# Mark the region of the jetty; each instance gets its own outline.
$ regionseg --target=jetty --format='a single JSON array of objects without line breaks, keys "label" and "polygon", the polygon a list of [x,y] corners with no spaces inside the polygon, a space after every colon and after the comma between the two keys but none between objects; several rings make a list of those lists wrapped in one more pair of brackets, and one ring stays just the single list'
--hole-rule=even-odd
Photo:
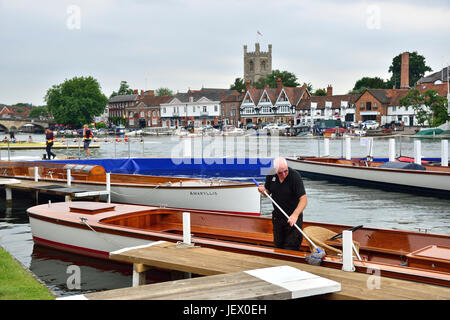
[{"label": "jetty", "polygon": [[[46,149],[46,147],[45,143],[12,143],[8,144],[4,143],[0,143],[0,149],[21,150],[27,150]],[[65,144],[57,143],[52,146],[52,150],[55,149],[74,149],[83,148],[83,145],[73,144]],[[88,147],[91,149],[91,148],[96,149],[100,148],[100,144],[92,144]]]},{"label": "jetty", "polygon": [[[378,276],[375,269],[369,274],[344,271],[330,268],[270,258],[201,247],[190,244],[159,241],[148,245],[118,250],[110,254],[111,259],[133,265],[133,287],[110,290],[66,297],[61,299],[115,300],[158,299],[172,300],[176,299],[193,300],[289,299],[311,296],[321,299],[388,300],[450,300],[450,288]],[[168,270],[184,274],[188,278],[153,284],[145,284],[145,272],[154,268]]]}]

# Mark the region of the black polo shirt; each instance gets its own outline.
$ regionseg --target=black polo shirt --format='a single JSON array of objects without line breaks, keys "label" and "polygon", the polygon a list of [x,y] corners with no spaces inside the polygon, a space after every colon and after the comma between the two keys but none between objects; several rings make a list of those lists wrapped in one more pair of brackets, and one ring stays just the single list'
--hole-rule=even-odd
[{"label": "black polo shirt", "polygon": [[[295,169],[288,168],[289,172],[283,183],[280,183],[279,179],[277,174],[271,175],[270,174],[266,176],[265,188],[270,192],[272,198],[285,212],[289,217],[297,207],[299,202],[300,197],[306,194],[301,176]],[[286,218],[285,217],[282,212],[273,204],[274,210],[273,215],[276,217]],[[302,215],[300,215],[298,220],[302,219]]]}]

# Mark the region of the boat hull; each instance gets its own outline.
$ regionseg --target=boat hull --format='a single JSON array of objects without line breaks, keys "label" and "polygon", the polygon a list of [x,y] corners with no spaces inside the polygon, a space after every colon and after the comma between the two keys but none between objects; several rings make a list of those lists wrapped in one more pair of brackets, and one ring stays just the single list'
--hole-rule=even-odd
[{"label": "boat hull", "polygon": [[324,162],[318,162],[305,159],[301,160],[293,158],[288,158],[287,161],[290,167],[300,172],[303,176],[317,178],[331,179],[343,182],[351,182],[366,186],[369,185],[382,187],[393,186],[397,189],[441,196],[450,197],[450,174],[445,172],[431,172],[419,170],[409,170],[373,167],[351,166],[341,164]]}]

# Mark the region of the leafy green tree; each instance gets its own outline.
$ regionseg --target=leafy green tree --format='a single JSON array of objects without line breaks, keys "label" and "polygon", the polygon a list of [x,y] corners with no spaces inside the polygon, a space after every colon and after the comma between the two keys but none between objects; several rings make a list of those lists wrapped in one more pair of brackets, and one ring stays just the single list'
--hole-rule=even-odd
[{"label": "leafy green tree", "polygon": [[109,98],[111,99],[113,97],[119,95],[124,95],[133,94],[133,89],[130,88],[127,82],[128,81],[121,81],[120,86],[118,92],[113,91]]},{"label": "leafy green tree", "polygon": [[297,82],[297,78],[294,73],[289,72],[287,71],[273,70],[272,73],[268,74],[265,78],[261,78],[256,81],[254,85],[255,88],[261,89],[265,87],[267,84],[271,88],[276,88],[277,86],[277,79],[280,78],[282,82],[283,86],[290,87],[295,87],[299,86],[299,83]]},{"label": "leafy green tree", "polygon": [[81,126],[87,123],[91,123],[94,117],[102,114],[108,102],[108,98],[101,92],[100,86],[96,79],[90,77],[75,77],[65,81],[61,84],[55,85],[47,91],[45,99],[49,113],[51,113],[57,123],[66,124],[71,124],[76,127]]},{"label": "leafy green tree", "polygon": [[313,92],[312,95],[315,96],[326,96],[327,94],[326,90],[324,89],[318,88],[320,89],[315,90],[314,94]]},{"label": "leafy green tree", "polygon": [[365,91],[367,89],[386,89],[387,87],[387,82],[382,79],[378,77],[364,77],[356,81],[356,82],[353,89],[348,93],[354,94],[361,93]]},{"label": "leafy green tree", "polygon": [[403,97],[399,101],[400,105],[407,108],[412,107],[417,118],[418,123],[422,125],[427,121],[429,126],[434,127],[441,125],[450,119],[447,113],[447,99],[439,95],[435,89],[428,90],[421,94],[418,89],[412,89]]},{"label": "leafy green tree", "polygon": [[246,85],[244,81],[244,79],[240,78],[236,78],[233,84],[230,85],[230,90],[236,90],[241,93],[245,91],[246,91]]},{"label": "leafy green tree", "polygon": [[48,116],[48,111],[46,107],[47,106],[37,106],[39,107],[34,107],[30,112],[29,117],[33,118],[37,118],[41,116]]},{"label": "leafy green tree", "polygon": [[[426,65],[425,57],[421,55],[415,51],[409,54],[409,86],[413,87],[416,82],[428,71],[433,71],[430,67]],[[401,71],[401,54],[400,54],[393,58],[392,63],[388,71],[393,74],[390,79],[387,83],[387,87],[391,88],[395,85],[396,89],[400,87]]]},{"label": "leafy green tree", "polygon": [[156,96],[162,96],[166,95],[168,96],[172,96],[174,95],[172,90],[169,90],[171,89],[164,87],[162,87],[156,90]]}]

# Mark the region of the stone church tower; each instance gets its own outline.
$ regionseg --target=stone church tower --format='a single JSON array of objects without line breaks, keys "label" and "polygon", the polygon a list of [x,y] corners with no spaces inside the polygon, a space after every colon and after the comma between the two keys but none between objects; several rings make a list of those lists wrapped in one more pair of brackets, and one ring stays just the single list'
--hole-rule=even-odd
[{"label": "stone church tower", "polygon": [[247,52],[247,45],[244,45],[244,81],[245,83],[248,79],[252,85],[256,82],[259,78],[264,77],[272,72],[272,46],[270,43],[268,46],[268,52],[264,52],[260,51],[260,47],[259,43],[255,43],[255,52]]}]

